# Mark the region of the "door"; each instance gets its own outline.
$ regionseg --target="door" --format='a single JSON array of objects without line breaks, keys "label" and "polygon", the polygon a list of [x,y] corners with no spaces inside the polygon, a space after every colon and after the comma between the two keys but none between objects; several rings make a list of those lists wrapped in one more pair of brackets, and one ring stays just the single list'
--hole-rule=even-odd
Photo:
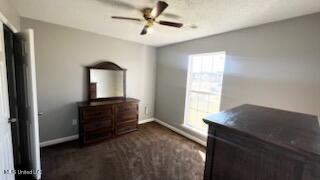
[{"label": "door", "polygon": [[13,145],[14,161],[14,166],[16,170],[19,169],[24,169],[22,163],[22,157],[21,155],[23,150],[21,145],[20,136],[21,138],[20,130],[20,126],[18,115],[18,102],[17,93],[16,78],[15,73],[14,44],[14,33],[10,28],[5,25],[3,29],[4,31],[5,53],[6,62],[7,80],[8,90],[9,100],[10,118],[15,119],[17,120],[11,124],[12,140]]},{"label": "door", "polygon": [[8,88],[7,84],[6,61],[5,62],[4,37],[3,24],[4,23],[0,22],[0,159],[1,157],[0,166],[0,180],[14,180],[15,178],[13,170],[14,170],[13,154],[12,143],[11,130],[11,126],[8,122],[10,114],[9,111]]},{"label": "door", "polygon": [[16,66],[16,74],[18,72],[22,73],[22,78],[20,84],[24,84],[21,88],[23,94],[22,98],[22,104],[18,105],[18,109],[20,105],[24,106],[23,117],[24,115],[26,119],[25,130],[27,134],[26,139],[20,140],[27,144],[28,150],[26,151],[30,167],[34,173],[34,178],[39,179],[41,178],[40,155],[39,131],[38,120],[37,94],[36,83],[35,57],[34,52],[34,33],[32,29],[28,29],[24,31],[16,34],[18,41],[14,42],[17,46],[15,49],[19,50],[20,48],[21,51],[17,53],[16,64],[20,65]]},{"label": "door", "polygon": [[[28,64],[26,57],[25,49],[25,40],[18,34],[13,34],[14,56],[13,67],[14,74],[7,74],[8,79],[8,83],[9,89],[13,85],[10,82],[10,76],[14,76],[15,85],[15,89],[16,93],[9,90],[9,100],[10,109],[14,108],[12,104],[15,104],[17,107],[17,121],[11,124],[12,128],[13,147],[15,158],[15,165],[16,169],[27,170],[31,170],[31,148],[30,139],[31,130],[30,128],[31,120],[29,116],[30,110],[30,103],[28,97],[28,92],[29,90],[27,85],[28,81],[28,76],[27,72]],[[10,66],[11,64],[7,56],[7,72],[10,73]],[[16,161],[17,157],[15,153],[17,151],[21,159],[20,163]],[[20,142],[15,141],[15,134],[19,135]],[[16,101],[11,104],[12,100],[10,96],[16,96]],[[13,129],[17,123],[19,129]],[[6,55],[9,55],[7,52]],[[5,36],[6,39],[6,33]]]}]

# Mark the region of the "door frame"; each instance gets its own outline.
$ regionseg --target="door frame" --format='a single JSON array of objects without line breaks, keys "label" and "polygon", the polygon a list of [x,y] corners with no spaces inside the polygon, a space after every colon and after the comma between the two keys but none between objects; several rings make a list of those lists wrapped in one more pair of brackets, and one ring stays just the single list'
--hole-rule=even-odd
[{"label": "door frame", "polygon": [[[32,164],[31,166],[36,173],[32,175],[35,179],[41,179],[41,174],[40,153],[40,146],[39,135],[39,131],[35,131],[33,134],[34,140],[37,141],[35,149],[31,148]],[[34,44],[34,31],[31,29],[27,29],[25,30],[20,32],[20,34],[27,33],[28,33],[31,38],[28,44],[29,48],[31,49],[30,60],[30,66],[32,70],[31,71],[29,75],[32,80],[31,79],[33,85],[31,85],[32,91],[36,93],[37,92],[36,87],[35,63]],[[12,30],[12,32],[16,34],[19,33],[17,28],[3,15],[1,11],[0,12],[0,20],[1,24],[5,24],[8,28]],[[33,108],[32,110],[35,117],[33,119],[35,120],[31,123],[34,129],[39,129],[38,120],[38,110],[37,105],[33,104]],[[32,101],[29,102],[37,103],[37,99],[36,96],[32,96]],[[5,51],[5,49],[2,50]],[[30,95],[29,93],[28,96]],[[12,136],[12,131],[11,134]]]},{"label": "door frame", "polygon": [[[14,168],[13,150],[12,143],[12,138],[11,125],[8,124],[8,128],[7,126],[3,126],[4,130],[5,130],[4,135],[6,132],[9,137],[6,138],[7,142],[0,142],[7,144],[7,148],[3,152],[5,153],[1,156],[5,156],[4,158],[9,160],[2,165],[5,165],[0,167],[9,168]],[[1,33],[2,33],[0,37],[1,44],[0,45],[1,56],[1,61],[3,60],[4,61],[3,74],[4,78],[3,80],[4,86],[2,87],[7,89],[2,89],[1,91],[3,90],[8,91],[7,82],[6,76],[7,76],[6,70],[7,70],[6,64],[5,51],[5,46],[4,31],[3,33],[1,29]],[[8,20],[0,11],[0,22],[1,28],[5,27],[2,25],[6,25],[10,29],[12,29],[12,31],[17,32],[17,30]],[[8,118],[10,117],[9,106],[9,93],[7,92],[3,94],[6,102],[4,102],[4,107],[7,112],[9,116],[4,118]],[[15,180],[14,169],[6,169],[10,175],[7,175],[6,179],[10,179]],[[7,122],[1,122],[1,128],[3,124]],[[4,175],[1,175],[1,180],[3,176]],[[5,119],[1,119],[1,121],[3,120]],[[1,174],[4,173],[3,171]]]},{"label": "door frame", "polygon": [[1,11],[0,12],[0,21],[7,26],[15,33],[19,32],[18,31],[16,27],[5,17]]}]

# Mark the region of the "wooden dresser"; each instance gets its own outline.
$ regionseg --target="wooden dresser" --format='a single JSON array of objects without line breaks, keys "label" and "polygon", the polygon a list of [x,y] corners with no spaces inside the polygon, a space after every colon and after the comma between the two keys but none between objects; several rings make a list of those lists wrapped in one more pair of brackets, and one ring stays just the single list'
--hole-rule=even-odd
[{"label": "wooden dresser", "polygon": [[137,130],[138,124],[138,106],[139,100],[131,98],[121,98],[119,99],[114,99],[92,102],[82,102],[78,104],[79,110],[79,139],[81,145],[85,145],[98,142],[103,140],[133,131]]},{"label": "wooden dresser", "polygon": [[219,113],[209,116],[203,120],[209,125],[209,130],[207,144],[207,150],[204,179],[207,180],[320,180],[320,127],[316,116],[251,105],[244,105]]}]

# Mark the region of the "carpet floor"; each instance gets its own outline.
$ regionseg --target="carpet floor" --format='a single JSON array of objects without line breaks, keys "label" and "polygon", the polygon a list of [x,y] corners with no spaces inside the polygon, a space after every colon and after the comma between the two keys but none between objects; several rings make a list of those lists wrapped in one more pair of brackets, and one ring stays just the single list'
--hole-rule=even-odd
[{"label": "carpet floor", "polygon": [[41,149],[41,160],[43,172],[42,179],[49,180],[202,180],[203,176],[205,156],[205,147],[202,146],[154,122],[144,124],[139,125],[139,130],[119,137],[102,142],[102,143],[82,148],[79,148],[78,143],[74,141],[47,147]]}]

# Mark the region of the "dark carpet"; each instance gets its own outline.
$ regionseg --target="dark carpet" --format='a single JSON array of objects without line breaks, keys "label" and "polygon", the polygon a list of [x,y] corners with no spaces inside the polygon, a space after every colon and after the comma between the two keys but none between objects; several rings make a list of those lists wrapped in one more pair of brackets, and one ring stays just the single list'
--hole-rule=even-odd
[{"label": "dark carpet", "polygon": [[41,149],[41,159],[43,172],[42,179],[51,180],[203,180],[205,148],[202,146],[154,122],[139,125],[139,130],[98,144],[82,148],[79,148],[78,143],[75,141],[47,147]]}]

